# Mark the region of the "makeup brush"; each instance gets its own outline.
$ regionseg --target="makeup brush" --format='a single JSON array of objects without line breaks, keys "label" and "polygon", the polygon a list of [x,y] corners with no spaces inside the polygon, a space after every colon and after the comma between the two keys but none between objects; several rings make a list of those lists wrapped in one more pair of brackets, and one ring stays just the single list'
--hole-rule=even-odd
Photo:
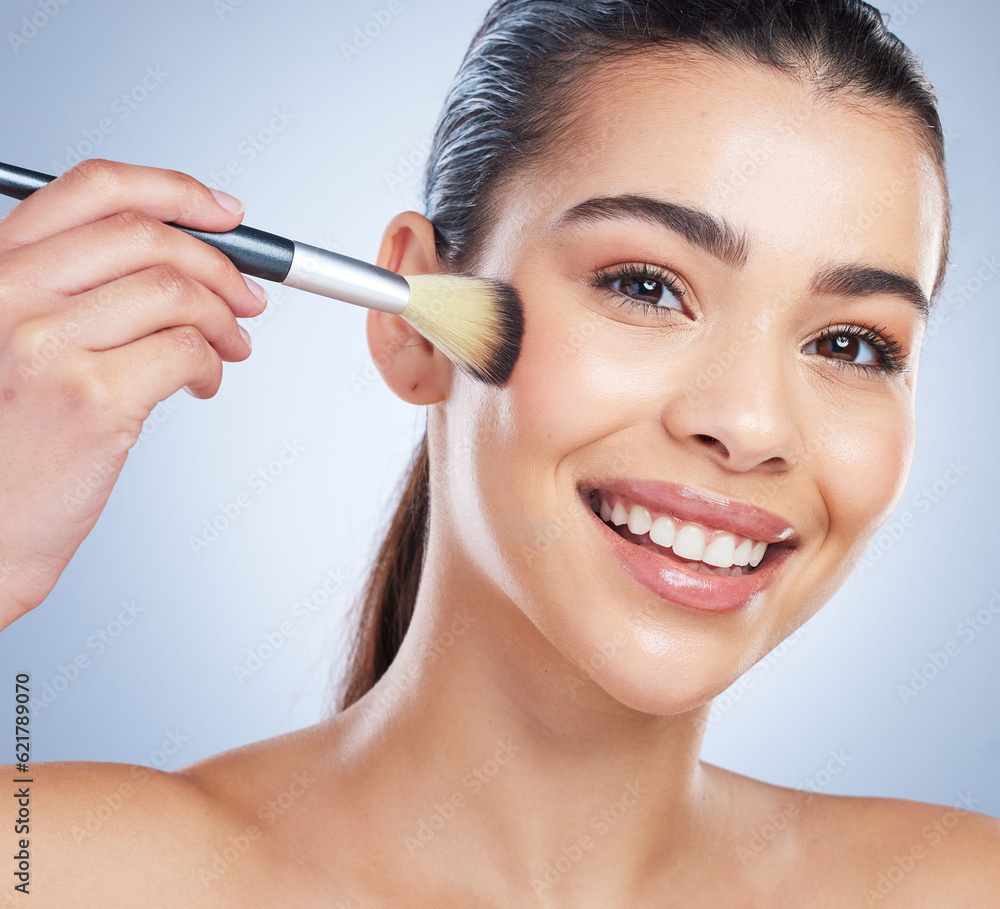
[{"label": "makeup brush", "polygon": [[[523,330],[523,314],[520,299],[511,285],[470,275],[443,274],[419,275],[406,278],[372,264],[242,225],[227,232],[202,231],[167,222],[173,226],[223,252],[242,273],[364,307],[401,316],[467,373],[488,384],[502,386],[508,380],[519,354]],[[0,162],[0,194],[22,200],[56,178]]]}]

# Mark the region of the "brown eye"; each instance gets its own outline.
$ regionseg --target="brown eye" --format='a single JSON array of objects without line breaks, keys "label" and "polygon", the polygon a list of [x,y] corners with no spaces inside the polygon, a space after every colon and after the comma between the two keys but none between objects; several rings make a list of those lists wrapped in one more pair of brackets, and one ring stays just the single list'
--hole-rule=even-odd
[{"label": "brown eye", "polygon": [[849,331],[834,329],[807,345],[804,352],[864,367],[880,367],[884,365],[882,358],[874,343]]},{"label": "brown eye", "polygon": [[648,273],[648,269],[628,269],[615,276],[609,276],[602,284],[616,294],[625,298],[630,302],[648,309],[666,309],[683,311],[680,301],[684,293],[673,280]]},{"label": "brown eye", "polygon": [[662,282],[650,279],[638,281],[632,280],[616,282],[621,285],[620,293],[658,306],[662,301],[666,287]]},{"label": "brown eye", "polygon": [[821,339],[817,345],[818,352],[822,355],[853,362],[857,360],[861,342],[856,337],[840,334]]}]

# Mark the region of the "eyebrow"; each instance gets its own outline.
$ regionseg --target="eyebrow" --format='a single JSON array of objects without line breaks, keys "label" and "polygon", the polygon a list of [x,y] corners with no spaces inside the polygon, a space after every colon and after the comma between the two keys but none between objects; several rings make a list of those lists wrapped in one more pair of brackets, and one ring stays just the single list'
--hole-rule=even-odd
[{"label": "eyebrow", "polygon": [[924,320],[928,318],[931,304],[917,281],[906,276],[876,268],[854,265],[834,265],[825,269],[814,277],[811,287],[812,293],[849,297],[860,297],[884,294],[900,297],[914,305]]},{"label": "eyebrow", "polygon": [[[641,195],[626,194],[617,196],[592,198],[577,205],[563,213],[551,226],[552,231],[568,226],[626,219],[643,221],[669,230],[731,267],[739,269],[746,265],[750,255],[751,245],[747,234],[705,211],[680,204]],[[877,268],[855,264],[827,266],[813,278],[810,288],[812,293],[849,297],[860,297],[884,294],[898,296],[913,304],[925,320],[929,315],[930,303],[917,281],[911,277]]]},{"label": "eyebrow", "polygon": [[750,246],[747,236],[737,231],[725,222],[704,211],[679,204],[640,195],[622,195],[618,196],[594,198],[574,206],[557,219],[551,229],[555,230],[565,226],[623,219],[639,220],[667,228],[731,267],[742,268],[749,258]]}]

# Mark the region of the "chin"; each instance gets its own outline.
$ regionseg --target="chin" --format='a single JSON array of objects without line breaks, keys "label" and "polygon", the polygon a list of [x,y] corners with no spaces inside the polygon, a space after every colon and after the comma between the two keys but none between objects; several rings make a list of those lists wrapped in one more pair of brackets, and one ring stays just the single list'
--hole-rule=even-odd
[{"label": "chin", "polygon": [[733,676],[733,666],[722,667],[703,662],[699,663],[685,662],[682,666],[674,665],[665,666],[662,658],[656,659],[646,657],[647,666],[643,672],[643,665],[623,660],[621,665],[590,674],[594,683],[625,708],[652,716],[679,716],[708,706],[713,698],[725,691],[739,675]]},{"label": "chin", "polygon": [[[743,628],[731,627],[725,635],[718,626],[706,627],[700,615],[688,616],[685,609],[672,617],[650,610],[650,603],[591,595],[564,597],[551,603],[544,615],[529,615],[529,619],[568,664],[566,693],[570,700],[588,700],[594,685],[625,708],[650,715],[664,716],[684,714],[706,705],[725,690],[754,662],[747,653],[757,636],[750,637]],[[536,608],[545,598],[532,600]]]}]

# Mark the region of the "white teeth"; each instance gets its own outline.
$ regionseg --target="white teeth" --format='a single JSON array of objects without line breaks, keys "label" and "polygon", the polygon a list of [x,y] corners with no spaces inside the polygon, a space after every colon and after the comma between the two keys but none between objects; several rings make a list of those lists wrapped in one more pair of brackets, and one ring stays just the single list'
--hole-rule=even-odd
[{"label": "white teeth", "polygon": [[652,524],[652,520],[650,512],[645,507],[638,505],[633,505],[628,516],[628,527],[631,532],[640,535],[647,533],[650,529]]},{"label": "white teeth", "polygon": [[676,526],[674,521],[668,516],[660,516],[653,521],[649,532],[650,539],[655,543],[665,548],[671,548],[674,542],[676,533]]},{"label": "white teeth", "polygon": [[755,541],[727,531],[720,531],[693,522],[681,523],[667,515],[656,516],[646,507],[634,504],[627,510],[620,498],[612,507],[604,496],[599,496],[599,508],[592,503],[591,507],[598,513],[603,521],[618,526],[627,525],[630,531],[637,536],[648,534],[650,540],[660,547],[672,549],[677,556],[695,562],[691,567],[704,573],[732,576],[742,575],[751,568],[756,568],[764,558],[768,544],[763,541]]},{"label": "white teeth", "polygon": [[736,537],[732,534],[727,532],[718,535],[708,544],[701,559],[709,565],[721,568],[728,568],[733,565],[736,545]]},{"label": "white teeth", "polygon": [[683,524],[677,530],[672,548],[675,554],[684,558],[695,560],[701,560],[704,554],[706,545],[706,536],[704,531],[698,524]]}]

